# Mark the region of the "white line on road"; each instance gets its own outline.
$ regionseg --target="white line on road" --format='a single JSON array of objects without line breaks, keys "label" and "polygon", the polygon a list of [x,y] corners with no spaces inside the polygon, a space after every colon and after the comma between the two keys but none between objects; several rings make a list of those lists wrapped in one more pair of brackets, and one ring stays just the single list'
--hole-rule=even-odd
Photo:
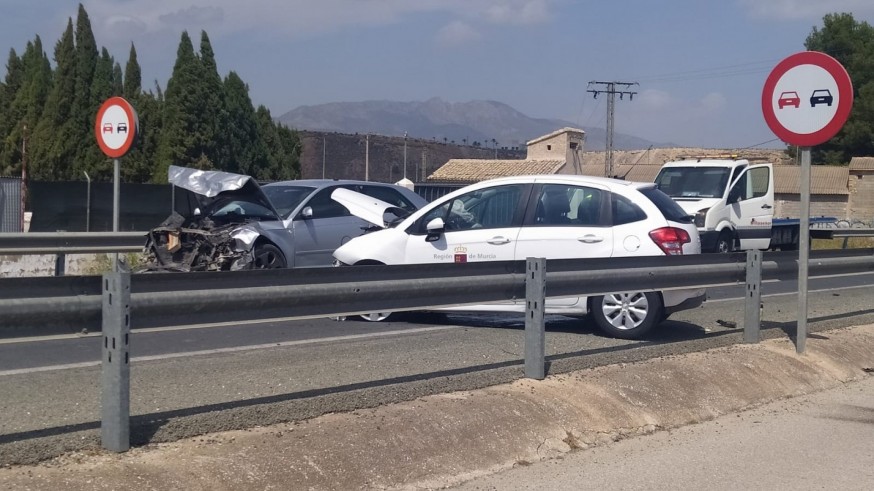
[{"label": "white line on road", "polygon": [[[407,334],[415,334],[447,330],[460,329],[465,326],[434,326],[414,329],[397,330],[363,334],[339,336],[323,338],[269,343],[255,345],[241,346],[184,352],[171,353],[159,355],[142,356],[132,358],[131,362],[153,361],[193,356],[227,353],[313,344],[340,341],[357,340]],[[101,361],[86,362],[0,371],[0,376],[5,376],[71,369],[92,367],[100,365]]]},{"label": "white line on road", "polygon": [[[829,288],[813,290],[809,290],[807,294],[814,293],[831,292],[836,291],[867,288],[871,288],[871,285],[860,285],[856,286],[852,286]],[[742,300],[746,298],[743,296],[736,297],[719,299],[708,299],[706,303],[713,303],[731,301]],[[797,291],[792,292],[775,293],[767,294],[762,294],[762,298],[770,297],[798,295]],[[775,282],[780,280],[763,281],[763,283]]]}]

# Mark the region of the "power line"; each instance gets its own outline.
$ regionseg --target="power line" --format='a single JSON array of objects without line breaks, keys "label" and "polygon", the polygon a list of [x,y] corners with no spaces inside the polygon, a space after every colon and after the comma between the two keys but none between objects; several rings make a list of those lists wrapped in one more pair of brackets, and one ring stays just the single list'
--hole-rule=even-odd
[{"label": "power line", "polygon": [[[629,89],[634,86],[639,86],[639,82],[601,81],[589,81],[587,92],[592,93],[594,98],[597,98],[599,94],[604,93],[608,95],[607,104],[607,134],[605,166],[605,176],[609,177],[614,176],[613,151],[614,115],[615,97],[618,93],[621,101],[628,94],[629,100],[633,100],[633,96],[638,93],[627,89]],[[604,89],[592,89],[593,86],[600,86]],[[624,88],[625,90],[617,90],[617,86]]]}]

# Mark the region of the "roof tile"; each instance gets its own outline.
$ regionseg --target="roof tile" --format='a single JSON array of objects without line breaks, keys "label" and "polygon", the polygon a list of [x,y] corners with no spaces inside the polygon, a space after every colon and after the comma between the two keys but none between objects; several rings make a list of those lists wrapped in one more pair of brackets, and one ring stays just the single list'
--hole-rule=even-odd
[{"label": "roof tile", "polygon": [[491,160],[469,159],[451,159],[427,178],[431,182],[460,183],[472,183],[499,177],[539,174],[555,174],[564,164],[564,160]]}]

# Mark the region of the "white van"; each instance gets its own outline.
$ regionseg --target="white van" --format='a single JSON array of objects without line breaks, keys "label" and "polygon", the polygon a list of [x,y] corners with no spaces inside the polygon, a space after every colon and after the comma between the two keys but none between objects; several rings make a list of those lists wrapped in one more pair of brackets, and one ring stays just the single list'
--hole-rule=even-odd
[{"label": "white van", "polygon": [[774,186],[773,167],[771,163],[753,164],[744,159],[718,159],[692,158],[665,163],[655,179],[658,188],[671,197],[688,213],[692,215],[700,236],[702,252],[729,252],[739,249],[768,249],[771,239],[771,232],[774,210]]}]

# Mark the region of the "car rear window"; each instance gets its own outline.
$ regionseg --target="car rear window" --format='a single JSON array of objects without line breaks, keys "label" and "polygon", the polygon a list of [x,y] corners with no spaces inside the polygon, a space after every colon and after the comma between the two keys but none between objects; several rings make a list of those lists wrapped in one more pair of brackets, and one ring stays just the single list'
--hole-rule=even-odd
[{"label": "car rear window", "polygon": [[661,212],[667,220],[682,223],[691,223],[692,219],[675,201],[662,191],[654,187],[649,188],[640,189],[641,193],[651,201]]}]

